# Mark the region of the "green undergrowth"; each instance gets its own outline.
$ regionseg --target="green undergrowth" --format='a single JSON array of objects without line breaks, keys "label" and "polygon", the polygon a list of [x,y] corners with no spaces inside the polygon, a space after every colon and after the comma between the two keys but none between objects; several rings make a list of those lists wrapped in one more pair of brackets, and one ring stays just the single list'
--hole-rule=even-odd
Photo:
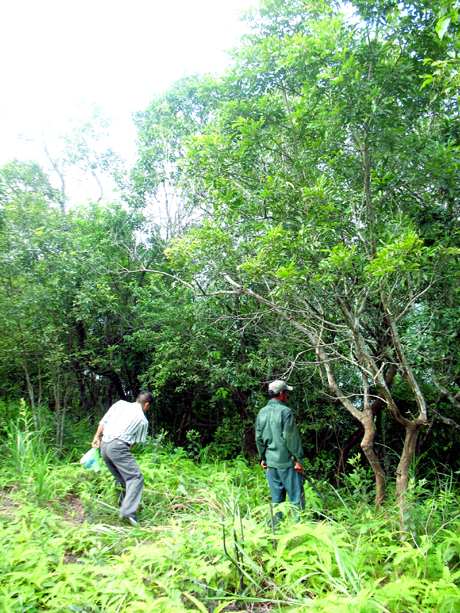
[{"label": "green undergrowth", "polygon": [[348,488],[338,491],[323,483],[318,485],[324,497],[324,506],[309,485],[306,489],[307,509],[298,523],[286,505],[284,522],[272,533],[267,482],[262,469],[241,459],[228,462],[210,461],[192,462],[181,449],[170,453],[153,444],[137,456],[146,480],[143,501],[139,514],[141,529],[120,522],[111,477],[105,467],[98,475],[84,471],[77,462],[63,462],[46,453],[32,435],[16,447],[11,438],[3,450],[0,472],[0,600],[3,613],[33,611],[118,613],[141,611],[163,612],[200,611],[204,613],[235,610],[267,612],[289,611],[302,612],[460,612],[460,533],[459,500],[450,475],[432,484],[412,485],[409,508],[411,516],[403,541],[398,533],[396,508],[390,500],[382,511],[375,511],[362,491],[349,479]]}]

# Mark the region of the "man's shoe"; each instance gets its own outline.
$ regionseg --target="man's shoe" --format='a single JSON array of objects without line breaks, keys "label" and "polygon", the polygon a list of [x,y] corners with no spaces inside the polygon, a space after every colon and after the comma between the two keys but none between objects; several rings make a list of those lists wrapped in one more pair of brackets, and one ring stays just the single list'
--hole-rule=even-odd
[{"label": "man's shoe", "polygon": [[120,514],[120,518],[128,521],[133,525],[137,527],[140,527],[140,525],[136,518],[132,516],[124,516]]}]

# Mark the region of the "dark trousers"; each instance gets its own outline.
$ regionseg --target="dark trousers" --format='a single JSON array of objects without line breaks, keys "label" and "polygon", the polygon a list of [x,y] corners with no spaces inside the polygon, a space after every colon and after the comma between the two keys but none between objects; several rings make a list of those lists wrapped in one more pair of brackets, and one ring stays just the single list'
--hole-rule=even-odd
[{"label": "dark trousers", "polygon": [[120,509],[120,516],[125,517],[136,517],[137,510],[141,500],[144,482],[144,478],[140,469],[130,451],[130,446],[123,441],[116,439],[108,443],[101,442],[100,450],[103,459],[119,487],[126,492],[125,497],[121,496],[122,503]]},{"label": "dark trousers", "polygon": [[[288,494],[290,503],[296,507],[299,511],[305,509],[305,498],[303,486],[303,479],[299,473],[292,467],[286,468],[278,468],[268,467],[268,482],[272,501],[275,506],[286,501],[286,494]],[[279,510],[275,517],[275,523],[283,519],[283,515]]]}]

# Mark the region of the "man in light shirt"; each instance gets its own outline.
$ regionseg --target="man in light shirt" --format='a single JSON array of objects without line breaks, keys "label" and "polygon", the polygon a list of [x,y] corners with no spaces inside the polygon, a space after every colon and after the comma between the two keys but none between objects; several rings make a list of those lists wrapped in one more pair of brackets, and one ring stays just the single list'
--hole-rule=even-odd
[{"label": "man in light shirt", "polygon": [[137,521],[137,510],[141,500],[144,482],[144,478],[140,469],[131,453],[132,447],[137,443],[145,442],[148,426],[148,422],[144,414],[153,402],[153,395],[149,392],[142,390],[133,404],[122,400],[111,406],[100,422],[92,443],[92,447],[100,448],[101,456],[121,489],[120,503],[120,518],[126,519],[135,525],[139,525]]}]

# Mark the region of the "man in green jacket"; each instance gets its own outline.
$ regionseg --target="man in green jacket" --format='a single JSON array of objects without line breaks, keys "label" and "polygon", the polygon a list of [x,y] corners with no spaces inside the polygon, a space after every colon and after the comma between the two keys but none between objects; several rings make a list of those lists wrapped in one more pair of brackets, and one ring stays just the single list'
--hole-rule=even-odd
[{"label": "man in green jacket", "polygon": [[[305,508],[305,498],[303,488],[303,479],[300,474],[303,469],[303,451],[297,426],[292,411],[286,404],[288,392],[294,390],[285,381],[277,380],[270,383],[268,392],[270,399],[267,405],[261,409],[257,417],[256,426],[256,441],[262,468],[266,470],[272,501],[276,505],[285,501],[288,493],[290,503],[300,510]],[[279,511],[276,515],[276,522],[283,518],[283,514]]]}]

